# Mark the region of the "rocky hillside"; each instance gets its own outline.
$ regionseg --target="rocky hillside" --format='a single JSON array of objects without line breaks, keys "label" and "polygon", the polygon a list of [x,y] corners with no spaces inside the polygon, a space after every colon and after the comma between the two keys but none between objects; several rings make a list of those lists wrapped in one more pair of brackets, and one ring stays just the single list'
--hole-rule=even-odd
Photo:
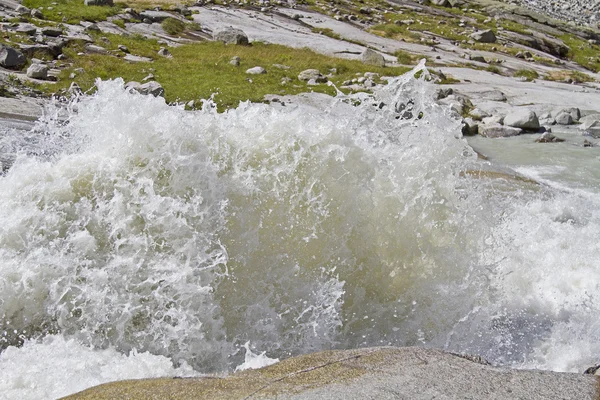
[{"label": "rocky hillside", "polygon": [[[56,96],[62,98],[93,89],[96,78],[123,78],[130,89],[141,93],[164,96],[169,102],[180,102],[193,109],[211,95],[221,109],[237,105],[240,100],[262,101],[266,94],[290,95],[306,92],[336,93],[330,82],[345,92],[370,91],[413,66],[423,57],[437,77],[437,82],[446,86],[438,99],[452,108],[459,118],[465,118],[465,134],[481,133],[488,136],[508,136],[527,131],[550,131],[553,124],[573,125],[587,115],[596,115],[600,110],[589,109],[598,99],[600,60],[599,31],[593,23],[595,6],[590,2],[555,1],[543,9],[525,0],[518,4],[488,0],[435,0],[420,2],[394,0],[323,0],[234,2],[203,0],[193,4],[174,6],[165,0],[156,0],[151,4],[130,0],[127,7],[113,4],[111,0],[51,0],[0,0],[0,96]],[[516,111],[517,101],[528,104],[538,122],[503,126],[504,116]],[[579,124],[584,133],[597,137],[595,118],[590,126]],[[569,108],[577,108],[570,118],[554,118]],[[570,22],[570,12],[578,15],[577,23]],[[488,99],[487,92],[502,93]],[[487,123],[481,123],[487,116],[495,117]]]}]

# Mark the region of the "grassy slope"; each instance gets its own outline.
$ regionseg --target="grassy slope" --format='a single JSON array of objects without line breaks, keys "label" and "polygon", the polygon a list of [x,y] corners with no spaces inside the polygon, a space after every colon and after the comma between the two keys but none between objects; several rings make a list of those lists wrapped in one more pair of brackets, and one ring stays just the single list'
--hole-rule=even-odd
[{"label": "grassy slope", "polygon": [[[310,86],[296,78],[301,71],[310,68],[315,68],[326,74],[332,69],[337,70],[329,79],[339,86],[345,80],[355,78],[357,73],[376,72],[382,75],[398,75],[408,71],[406,67],[377,67],[366,65],[361,62],[330,57],[316,53],[308,49],[293,49],[278,45],[255,43],[251,46],[241,46],[227,45],[217,42],[201,42],[170,49],[174,58],[166,58],[156,55],[160,45],[155,41],[135,36],[127,38],[114,35],[102,35],[111,41],[103,44],[108,50],[116,49],[119,44],[127,46],[133,54],[155,58],[153,63],[131,63],[117,57],[91,54],[83,56],[75,56],[80,48],[71,48],[65,52],[74,65],[63,72],[63,79],[57,84],[58,88],[67,88],[69,84],[68,75],[77,68],[83,68],[85,72],[74,79],[85,90],[92,87],[96,76],[105,79],[122,77],[126,80],[141,80],[151,72],[165,89],[167,101],[186,101],[207,98],[216,92],[215,100],[223,107],[236,106],[240,100],[261,101],[265,94],[294,94],[312,90],[331,94],[335,94],[335,89],[326,85]],[[267,74],[257,75],[248,75],[244,71],[255,66],[261,66],[267,70]],[[241,60],[240,66],[233,66],[228,62],[235,56],[239,56]],[[286,65],[289,69],[276,68],[273,64]],[[287,84],[281,85],[284,78],[291,79]]]},{"label": "grassy slope", "polygon": [[[71,63],[71,67],[64,70],[57,85],[45,85],[40,88],[48,93],[67,88],[74,80],[85,90],[92,88],[96,76],[105,79],[122,77],[126,80],[141,80],[151,72],[165,89],[167,101],[186,101],[209,97],[212,93],[219,93],[215,98],[222,107],[235,106],[239,100],[260,101],[266,93],[293,94],[311,90],[333,94],[335,90],[324,85],[310,87],[297,79],[298,72],[308,68],[316,68],[326,75],[332,69],[337,70],[329,79],[339,86],[342,82],[367,71],[377,72],[383,75],[397,75],[405,72],[406,68],[379,68],[352,61],[324,56],[305,49],[292,49],[281,46],[256,43],[250,47],[228,46],[219,43],[203,42],[172,49],[173,59],[162,58],[156,54],[160,46],[156,41],[135,35],[128,37],[98,34],[94,36],[95,43],[113,51],[114,56],[88,54],[83,56],[76,55],[83,50],[83,43],[74,44],[64,50],[68,58],[62,63]],[[359,9],[366,6],[379,9],[383,16],[382,23],[371,28],[372,33],[409,41],[418,41],[432,34],[459,41],[464,49],[496,51],[513,55],[520,49],[494,44],[469,43],[468,29],[459,25],[462,18],[471,27],[496,30],[500,27],[523,34],[530,33],[527,27],[514,21],[489,19],[486,13],[473,9],[440,8],[442,16],[393,7],[381,0],[348,1],[335,4],[345,12],[360,14]],[[112,7],[82,6],[82,0],[24,0],[24,4],[31,8],[41,8],[46,21],[33,21],[37,24],[55,24],[63,20],[75,23],[81,20],[98,21],[119,13],[127,4],[119,3]],[[572,48],[568,58],[593,71],[600,69],[600,48],[572,35],[565,34],[559,38]],[[117,56],[124,56],[117,48],[119,44],[126,45],[133,54],[149,57],[156,61],[150,63],[130,63]],[[420,56],[398,51],[398,61],[403,64],[413,64]],[[264,75],[247,75],[244,70],[258,65],[266,68],[268,73]],[[29,37],[4,34],[4,41],[30,43]],[[324,13],[330,13],[325,4],[312,1],[306,1],[311,8]],[[140,8],[149,4],[147,0],[129,0],[128,4]],[[154,4],[161,4],[166,8],[173,7],[172,0],[152,0]],[[235,67],[228,63],[233,56],[241,56],[241,66]],[[71,80],[69,74],[80,67],[85,71]],[[397,20],[414,19],[411,25],[396,24]],[[562,75],[546,75],[542,79],[563,79]],[[289,65],[289,70],[274,68],[273,64]],[[338,36],[333,32],[320,32],[329,36]],[[286,85],[281,83],[283,78],[290,79]],[[194,29],[188,24],[184,29]]]}]

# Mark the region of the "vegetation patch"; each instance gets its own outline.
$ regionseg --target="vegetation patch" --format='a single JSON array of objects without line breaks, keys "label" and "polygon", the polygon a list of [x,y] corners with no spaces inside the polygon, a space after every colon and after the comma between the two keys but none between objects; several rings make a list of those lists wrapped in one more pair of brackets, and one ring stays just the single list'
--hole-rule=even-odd
[{"label": "vegetation patch", "polygon": [[176,36],[181,34],[185,30],[185,26],[184,22],[174,18],[167,18],[163,21],[162,21],[161,25],[164,31],[168,34],[172,36]]},{"label": "vegetation patch", "polygon": [[423,56],[416,54],[411,53],[401,50],[397,50],[393,55],[397,57],[397,61],[399,64],[406,65],[415,65],[417,64],[419,60],[423,58]]},{"label": "vegetation patch", "polygon": [[[82,20],[89,21],[104,21],[110,16],[120,13],[121,7],[117,5],[111,7],[107,6],[85,6],[82,0],[54,0],[51,2],[47,0],[23,0],[23,5],[29,8],[36,8],[41,9],[45,19],[58,22],[64,22],[76,24]],[[47,8],[51,5],[51,9]]]},{"label": "vegetation patch", "polygon": [[315,27],[310,30],[314,33],[319,34],[321,34],[338,40],[342,40],[341,36],[333,31],[332,29],[328,28],[321,28]]},{"label": "vegetation patch", "polygon": [[502,71],[498,66],[494,65],[490,65],[486,67],[485,70],[494,74],[502,75]]},{"label": "vegetation patch", "polygon": [[0,83],[0,97],[10,98],[11,97],[15,97],[15,94],[8,90],[5,85]]},{"label": "vegetation patch", "polygon": [[[315,68],[326,74],[331,74],[329,79],[339,87],[343,81],[355,78],[357,73],[373,72],[388,76],[396,76],[409,71],[408,67],[377,67],[354,60],[341,59],[318,54],[308,49],[294,49],[278,45],[255,43],[251,46],[227,46],[218,42],[200,42],[170,49],[174,58],[165,58],[156,55],[160,46],[157,41],[134,36],[127,38],[115,35],[104,35],[110,41],[104,46],[116,54],[119,44],[126,45],[132,54],[154,58],[154,63],[130,63],[119,57],[94,54],[76,56],[82,49],[83,44],[72,46],[65,50],[68,59],[74,63],[73,67],[63,71],[59,82],[54,86],[46,85],[45,91],[66,90],[74,80],[85,92],[93,87],[96,78],[107,79],[122,77],[126,82],[131,80],[140,81],[151,72],[165,90],[165,97],[168,102],[183,102],[208,98],[212,95],[221,110],[237,106],[240,101],[248,100],[258,102],[262,101],[265,94],[295,94],[308,91],[322,92],[335,95],[335,88],[326,85],[310,86],[296,78],[304,69]],[[245,70],[260,65],[268,71],[265,75],[247,75]],[[240,66],[231,65],[230,61],[235,55],[241,58]],[[85,70],[73,79],[68,76],[78,68]],[[273,64],[287,65],[289,69],[275,68]]]},{"label": "vegetation patch", "polygon": [[579,71],[567,70],[560,70],[556,71],[549,71],[545,77],[546,80],[568,82],[580,83],[587,82],[592,82],[596,80],[587,74]]},{"label": "vegetation patch", "polygon": [[515,77],[522,77],[526,79],[527,81],[531,81],[539,78],[539,74],[536,71],[527,69],[521,69],[516,71],[513,75]]},{"label": "vegetation patch", "polygon": [[600,48],[598,45],[592,44],[571,34],[566,34],[559,37],[569,48],[569,52],[568,56],[569,58],[585,68],[593,72],[600,72]]}]

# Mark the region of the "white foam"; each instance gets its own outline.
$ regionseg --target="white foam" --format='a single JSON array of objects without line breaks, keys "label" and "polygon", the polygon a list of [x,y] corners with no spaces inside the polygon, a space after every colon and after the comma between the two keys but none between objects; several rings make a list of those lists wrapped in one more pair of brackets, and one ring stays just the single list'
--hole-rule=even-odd
[{"label": "white foam", "polygon": [[73,339],[67,340],[57,335],[48,335],[41,341],[28,341],[21,348],[9,347],[0,354],[0,399],[20,399],[25,400],[54,399],[83,390],[89,387],[117,380],[181,376],[179,377],[199,376],[187,364],[176,369],[168,358],[134,351],[127,356],[113,349],[97,350],[82,345]]},{"label": "white foam", "polygon": [[256,369],[272,365],[280,361],[277,359],[269,358],[266,354],[266,352],[258,353],[252,352],[250,346],[250,342],[246,342],[243,347],[245,350],[245,357],[244,362],[235,368],[235,371],[241,371],[251,369]]}]

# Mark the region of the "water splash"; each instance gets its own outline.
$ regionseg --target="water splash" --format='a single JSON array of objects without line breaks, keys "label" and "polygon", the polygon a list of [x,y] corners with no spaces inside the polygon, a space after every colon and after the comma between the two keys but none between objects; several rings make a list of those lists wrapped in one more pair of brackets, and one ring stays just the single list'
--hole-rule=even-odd
[{"label": "water splash", "polygon": [[[372,95],[330,98],[323,107],[299,104],[243,104],[221,115],[208,105],[196,113],[166,105],[162,99],[126,93],[121,81],[99,82],[96,95],[79,98],[64,121],[48,117],[35,129],[43,134],[33,147],[15,151],[14,163],[0,180],[0,327],[3,348],[52,335],[120,353],[149,352],[206,372],[230,370],[245,361],[241,350],[247,342],[270,359],[324,349],[376,345],[428,345],[483,355],[498,363],[572,370],[592,357],[565,359],[555,352],[561,348],[600,348],[593,320],[599,302],[593,291],[600,280],[594,267],[598,244],[598,198],[562,192],[486,170],[460,135],[460,123],[432,100],[436,86],[426,80],[425,66],[421,65]],[[574,223],[560,222],[567,204]]]}]

